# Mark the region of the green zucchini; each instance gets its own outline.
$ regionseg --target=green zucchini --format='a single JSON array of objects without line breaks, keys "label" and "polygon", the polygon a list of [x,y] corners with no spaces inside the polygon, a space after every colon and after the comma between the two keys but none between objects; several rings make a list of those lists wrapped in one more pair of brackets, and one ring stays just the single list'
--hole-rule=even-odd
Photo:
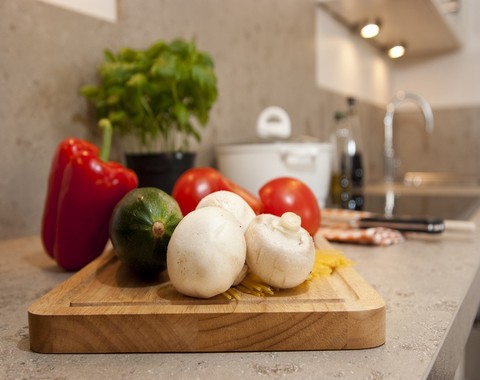
[{"label": "green zucchini", "polygon": [[113,212],[110,225],[110,236],[114,250],[119,259],[130,269],[140,275],[152,275],[166,269],[166,256],[167,248],[171,235],[183,216],[179,206],[175,199],[160,189],[151,187],[135,189],[126,194],[116,206]]}]

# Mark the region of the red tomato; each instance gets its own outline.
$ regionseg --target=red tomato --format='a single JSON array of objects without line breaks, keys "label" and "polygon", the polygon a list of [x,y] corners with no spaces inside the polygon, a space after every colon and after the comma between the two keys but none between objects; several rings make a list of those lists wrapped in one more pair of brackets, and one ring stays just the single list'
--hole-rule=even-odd
[{"label": "red tomato", "polygon": [[300,180],[288,177],[280,177],[272,180],[266,183],[259,191],[261,201],[263,205],[263,212],[279,216],[288,211],[293,212],[301,217],[301,226],[313,236],[320,226],[321,214],[317,200],[311,189],[304,183]]},{"label": "red tomato", "polygon": [[262,206],[259,200],[252,194],[222,175],[219,171],[209,167],[193,168],[188,170],[181,175],[177,181],[172,191],[172,195],[178,203],[184,216],[194,210],[202,198],[211,193],[216,191],[225,190],[233,192],[239,195],[252,207],[253,211],[257,214],[261,213]]}]

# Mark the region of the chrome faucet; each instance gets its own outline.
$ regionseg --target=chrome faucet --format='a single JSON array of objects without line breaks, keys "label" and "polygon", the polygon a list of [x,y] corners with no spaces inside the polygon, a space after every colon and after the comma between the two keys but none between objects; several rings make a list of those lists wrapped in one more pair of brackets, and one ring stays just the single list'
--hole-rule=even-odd
[{"label": "chrome faucet", "polygon": [[425,121],[425,128],[428,133],[433,132],[433,112],[428,102],[422,97],[413,93],[402,91],[398,91],[387,106],[387,111],[384,120],[384,132],[385,136],[384,145],[384,177],[386,182],[392,183],[394,180],[395,167],[396,165],[395,154],[393,146],[393,120],[394,114],[398,105],[405,101],[409,100],[419,105],[423,113]]}]

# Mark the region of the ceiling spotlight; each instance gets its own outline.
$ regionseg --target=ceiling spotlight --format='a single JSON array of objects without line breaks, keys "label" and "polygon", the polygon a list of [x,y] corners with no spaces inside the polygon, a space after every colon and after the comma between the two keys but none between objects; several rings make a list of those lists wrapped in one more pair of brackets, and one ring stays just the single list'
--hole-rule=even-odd
[{"label": "ceiling spotlight", "polygon": [[405,54],[406,50],[405,45],[401,43],[398,44],[393,46],[388,50],[388,56],[393,59],[399,58],[403,56]]},{"label": "ceiling spotlight", "polygon": [[360,31],[360,35],[364,38],[369,39],[367,38],[372,38],[378,35],[380,30],[380,26],[378,21],[369,21],[362,27]]}]

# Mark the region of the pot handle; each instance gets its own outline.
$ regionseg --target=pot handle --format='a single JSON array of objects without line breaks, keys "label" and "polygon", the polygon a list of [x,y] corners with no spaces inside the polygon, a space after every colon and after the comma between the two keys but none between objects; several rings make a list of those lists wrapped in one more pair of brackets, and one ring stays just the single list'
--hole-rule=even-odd
[{"label": "pot handle", "polygon": [[304,167],[311,167],[315,165],[316,158],[318,152],[306,149],[301,150],[299,149],[293,149],[295,150],[290,150],[282,152],[280,154],[281,159],[285,165],[289,166]]},{"label": "pot handle", "polygon": [[288,113],[283,109],[276,106],[272,106],[268,107],[261,112],[257,120],[257,135],[261,138],[289,138],[291,134],[291,122]]}]

